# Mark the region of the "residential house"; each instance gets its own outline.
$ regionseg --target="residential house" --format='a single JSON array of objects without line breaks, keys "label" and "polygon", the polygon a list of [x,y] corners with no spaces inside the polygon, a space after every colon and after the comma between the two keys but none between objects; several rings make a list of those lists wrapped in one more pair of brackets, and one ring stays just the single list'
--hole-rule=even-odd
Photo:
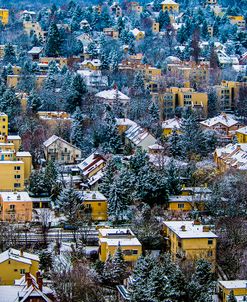
[{"label": "residential house", "polygon": [[224,173],[225,172],[229,169],[232,169],[246,171],[247,169],[247,144],[229,144],[224,147],[220,147],[215,149],[214,156],[214,160],[219,170]]},{"label": "residential house", "polygon": [[119,35],[119,31],[113,28],[104,28],[103,31],[105,35],[110,37],[114,39],[118,39]]},{"label": "residential house", "polygon": [[163,133],[165,136],[169,136],[171,135],[173,131],[177,131],[175,132],[180,133],[181,123],[181,119],[176,117],[171,119],[165,120],[162,124]]},{"label": "residential house", "polygon": [[114,14],[115,14],[116,17],[118,17],[122,16],[122,10],[120,6],[117,2],[113,2],[113,3],[110,8],[111,12]]},{"label": "residential house", "polygon": [[[242,302],[247,301],[247,280],[219,280],[217,285],[219,302],[227,302],[228,300],[228,296],[232,290],[237,300],[237,302]],[[243,298],[245,297],[246,299]]]},{"label": "residential house", "polygon": [[108,77],[104,75],[103,75],[101,70],[82,69],[77,70],[78,75],[79,74],[83,77],[86,84],[88,88],[90,88],[94,91],[99,89],[103,89],[107,87],[108,85]]},{"label": "residential house", "polygon": [[152,30],[154,33],[158,33],[160,30],[159,22],[153,22],[152,25]]},{"label": "residential house", "polygon": [[218,58],[219,63],[221,67],[228,67],[234,65],[239,65],[239,61],[237,56],[233,55],[228,55],[222,50],[216,50],[216,51]]},{"label": "residential house", "polygon": [[98,191],[84,191],[82,192],[83,204],[86,210],[88,210],[90,217],[93,221],[106,221],[108,216],[107,213],[107,199],[103,194]]},{"label": "residential house", "polygon": [[6,160],[0,160],[0,191],[23,191],[24,189],[24,162],[22,161],[12,160],[8,160],[4,159]]},{"label": "residential house", "polygon": [[25,252],[22,250],[18,250],[11,248],[0,254],[0,284],[5,285],[9,285],[14,284],[15,279],[19,279],[27,273],[32,273],[30,274],[35,275],[39,268],[39,256],[29,253]]},{"label": "residential house", "polygon": [[104,262],[108,259],[109,255],[114,256],[115,253],[118,247],[120,246],[122,250],[125,262],[132,268],[136,262],[141,255],[142,251],[142,245],[131,230],[127,228],[117,228],[119,229],[111,228],[101,228],[97,231],[99,231],[99,260]]},{"label": "residential house", "polygon": [[133,121],[129,119],[125,118],[117,118],[116,121],[117,127],[120,135],[121,135],[127,131],[131,126],[137,126],[136,122]]},{"label": "residential house", "polygon": [[44,32],[39,22],[33,21],[28,21],[24,20],[23,23],[24,30],[27,35],[30,36],[31,33],[36,34],[36,35],[38,39],[40,38],[44,41],[46,39],[47,33],[45,30]]},{"label": "residential house", "polygon": [[8,135],[8,117],[5,113],[1,112],[0,113],[0,135],[4,140],[4,137]]},{"label": "residential house", "polygon": [[72,119],[69,113],[68,113],[64,111],[38,111],[37,114],[42,122],[48,126],[51,133],[55,133],[54,132],[61,127],[66,128],[70,128],[72,123]]},{"label": "residential house", "polygon": [[28,222],[32,221],[32,215],[33,205],[32,200],[29,196],[27,192],[21,191],[23,192],[0,192],[0,218],[3,221]]},{"label": "residential house", "polygon": [[136,12],[134,13],[141,14],[143,12],[143,8],[139,3],[139,2],[132,1],[132,3],[131,1],[128,5],[128,10],[131,12]]},{"label": "residential house", "polygon": [[32,154],[31,156],[30,152],[24,151],[20,151],[15,153],[16,159],[18,161],[22,161],[24,164],[24,179],[27,180],[28,180],[31,174],[32,166]]},{"label": "residential house", "polygon": [[53,135],[47,140],[43,143],[45,157],[47,161],[53,160],[63,164],[70,164],[74,163],[80,159],[81,157],[81,150],[77,147],[68,142],[61,138],[55,135]]},{"label": "residential house", "polygon": [[213,231],[211,230],[211,226],[206,225],[202,225],[199,221],[194,221],[164,221],[164,232],[168,250],[172,257],[173,261],[180,259],[191,261],[195,261],[202,258],[208,260],[212,265],[215,270],[216,258],[216,245],[217,237]]},{"label": "residential house", "polygon": [[110,90],[105,90],[97,93],[95,96],[99,101],[101,101],[106,104],[112,105],[115,103],[119,102],[123,104],[125,106],[123,107],[128,107],[130,99],[127,95],[123,94],[122,92],[115,88],[114,88]]},{"label": "residential house", "polygon": [[96,153],[93,153],[84,160],[79,164],[78,163],[78,167],[85,183],[91,188],[97,188],[98,183],[99,181],[103,176],[103,169],[106,163],[106,161],[104,157],[99,154],[95,152]]},{"label": "residential house", "polygon": [[236,134],[238,142],[238,143],[243,144],[243,143],[247,143],[247,126],[241,128],[237,130],[236,129]]},{"label": "residential house", "polygon": [[7,9],[0,8],[0,20],[3,25],[7,25],[9,21],[9,10]]},{"label": "residential house", "polygon": [[39,61],[40,57],[43,53],[44,49],[43,47],[34,47],[28,51],[28,54],[32,61]]},{"label": "residential house", "polygon": [[217,4],[217,0],[206,0],[206,4],[211,5],[216,5]]},{"label": "residential house", "polygon": [[19,279],[15,280],[13,285],[0,285],[0,301],[17,302],[49,302],[56,301],[55,297],[53,290],[46,286],[45,281],[41,275],[39,271],[36,273],[36,277],[29,273],[25,273],[25,275]]},{"label": "residential house", "polygon": [[93,59],[91,60],[85,60],[80,64],[80,68],[82,69],[86,68],[92,70],[99,70],[101,67],[101,61],[98,59]]},{"label": "residential house", "polygon": [[244,16],[240,15],[238,16],[228,16],[229,19],[231,24],[234,25],[236,25],[241,28],[245,28],[246,23],[245,20]]},{"label": "residential house", "polygon": [[205,207],[205,203],[209,200],[210,196],[212,193],[212,191],[206,187],[183,187],[181,191],[181,195],[173,195],[169,196],[168,205],[168,210],[173,211],[190,211],[195,210],[200,211],[204,211]]},{"label": "residential house", "polygon": [[130,30],[130,34],[131,32],[137,41],[138,41],[142,39],[144,39],[145,35],[145,32],[143,31],[138,30],[140,29],[135,28],[132,30]]},{"label": "residential house", "polygon": [[242,125],[230,115],[229,115],[225,113],[222,113],[216,117],[210,118],[200,122],[200,125],[205,129],[209,130],[213,130],[217,132],[219,136],[223,139],[231,139],[232,137],[235,133]]},{"label": "residential house", "polygon": [[179,4],[172,0],[166,0],[162,2],[161,3],[162,9],[163,11],[168,10],[170,12],[179,12]]},{"label": "residential house", "polygon": [[36,17],[36,12],[32,11],[25,10],[21,12],[21,17],[22,21],[24,20],[35,21]]},{"label": "residential house", "polygon": [[148,151],[148,147],[155,144],[156,142],[156,138],[150,134],[147,130],[136,124],[137,125],[132,125],[125,133],[125,137],[126,143],[131,145],[134,148],[140,147],[141,148],[144,150]]}]

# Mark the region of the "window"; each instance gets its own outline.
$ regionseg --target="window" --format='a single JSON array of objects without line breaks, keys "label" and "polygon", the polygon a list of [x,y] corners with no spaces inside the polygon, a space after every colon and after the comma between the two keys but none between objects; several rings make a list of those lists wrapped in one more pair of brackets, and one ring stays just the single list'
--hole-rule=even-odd
[{"label": "window", "polygon": [[137,255],[138,254],[138,250],[133,250],[132,253],[133,251],[133,255]]},{"label": "window", "polygon": [[20,269],[20,274],[24,275],[25,273],[25,269]]},{"label": "window", "polygon": [[184,204],[178,204],[178,208],[183,209],[184,208]]},{"label": "window", "polygon": [[208,245],[212,245],[213,244],[213,240],[211,239],[208,240]]},{"label": "window", "polygon": [[15,165],[14,170],[20,170],[22,168],[20,166],[16,166]]},{"label": "window", "polygon": [[20,179],[21,177],[21,175],[14,175],[15,180],[16,179]]},{"label": "window", "polygon": [[11,205],[10,203],[10,209],[11,211],[15,211],[15,205]]},{"label": "window", "polygon": [[63,149],[66,151],[63,152],[67,153],[67,148]]},{"label": "window", "polygon": [[213,256],[213,252],[211,250],[209,251],[208,251],[207,255],[208,257],[212,257]]},{"label": "window", "polygon": [[14,188],[20,188],[21,187],[20,183],[14,183]]},{"label": "window", "polygon": [[17,270],[19,269],[14,269],[15,272],[19,271]]},{"label": "window", "polygon": [[101,206],[101,203],[98,203],[98,206]]},{"label": "window", "polygon": [[132,251],[130,250],[125,250],[124,249],[123,254],[128,256],[132,255]]}]

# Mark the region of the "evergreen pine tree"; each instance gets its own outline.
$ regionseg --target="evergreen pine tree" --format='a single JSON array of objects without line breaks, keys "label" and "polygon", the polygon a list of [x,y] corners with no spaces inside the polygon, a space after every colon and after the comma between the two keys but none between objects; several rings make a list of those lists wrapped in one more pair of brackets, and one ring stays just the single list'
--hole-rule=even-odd
[{"label": "evergreen pine tree", "polygon": [[176,166],[174,160],[171,160],[167,168],[166,175],[167,173],[167,182],[169,193],[173,195],[179,195],[181,192],[181,182],[179,170]]},{"label": "evergreen pine tree", "polygon": [[113,257],[112,262],[112,271],[111,269],[112,275],[112,280],[114,280],[114,283],[117,284],[122,284],[124,280],[125,279],[126,279],[128,275],[127,272],[127,266],[124,260],[124,258],[122,250],[120,244],[119,244],[117,249]]},{"label": "evergreen pine tree", "polygon": [[37,113],[37,112],[40,108],[42,104],[42,100],[41,99],[35,91],[33,90],[28,97],[27,102],[27,110],[33,112],[33,113]]},{"label": "evergreen pine tree", "polygon": [[15,64],[16,62],[16,56],[14,48],[12,44],[9,43],[4,46],[4,51],[3,62],[6,66],[9,62],[11,64]]},{"label": "evergreen pine tree", "polygon": [[175,158],[180,157],[181,155],[181,150],[180,137],[178,133],[176,128],[172,130],[172,134],[170,136],[168,140],[169,144],[169,150],[171,155]]},{"label": "evergreen pine tree", "polygon": [[58,29],[56,23],[52,23],[50,26],[48,33],[47,39],[46,41],[45,52],[48,57],[56,57],[59,55],[60,51],[61,42],[59,30]]}]

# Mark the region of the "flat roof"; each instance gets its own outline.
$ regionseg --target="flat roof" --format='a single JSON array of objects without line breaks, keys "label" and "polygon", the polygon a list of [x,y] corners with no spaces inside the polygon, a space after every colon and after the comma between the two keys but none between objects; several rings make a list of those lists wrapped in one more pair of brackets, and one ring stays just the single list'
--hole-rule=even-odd
[{"label": "flat roof", "polygon": [[245,289],[247,288],[247,280],[232,280],[224,281],[220,280],[219,282],[218,280],[219,284],[220,284],[224,287],[228,289],[246,288]]},{"label": "flat roof", "polygon": [[29,195],[28,193],[23,191],[24,192],[0,192],[0,195],[3,201],[6,202],[32,202],[32,200]]},{"label": "flat roof", "polygon": [[219,237],[216,234],[209,230],[210,231],[203,231],[203,230],[206,225],[199,224],[201,225],[194,224],[194,221],[164,221],[164,224],[173,232],[180,238],[184,239],[195,238],[215,238]]}]

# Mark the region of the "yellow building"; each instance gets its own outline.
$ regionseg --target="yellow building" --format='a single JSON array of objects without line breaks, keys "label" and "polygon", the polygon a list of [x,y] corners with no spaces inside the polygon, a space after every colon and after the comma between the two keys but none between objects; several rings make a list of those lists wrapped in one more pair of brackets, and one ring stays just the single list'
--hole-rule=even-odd
[{"label": "yellow building", "polygon": [[212,191],[206,187],[183,187],[181,191],[181,195],[169,196],[168,205],[168,210],[173,211],[185,211],[185,212],[194,210],[203,211],[204,211],[205,207],[205,203],[209,200],[210,196],[212,193]]},{"label": "yellow building", "polygon": [[130,34],[131,32],[137,41],[138,41],[142,39],[144,39],[145,35],[145,32],[143,31],[138,30],[140,29],[135,28],[132,30],[130,30]]},{"label": "yellow building", "polygon": [[21,143],[21,137],[18,135],[8,135],[7,138],[7,143],[10,144],[14,144],[14,148],[16,152],[20,149]]},{"label": "yellow building", "polygon": [[153,22],[152,26],[152,30],[154,33],[158,33],[160,31],[159,26],[159,22]]},{"label": "yellow building", "polygon": [[195,261],[199,259],[205,259],[212,263],[213,267],[215,267],[216,261],[216,243],[217,237],[211,230],[210,226],[203,225],[198,221],[164,221],[164,233],[167,240],[167,244],[168,250],[172,257],[173,261],[180,259],[186,260]]},{"label": "yellow building", "polygon": [[14,161],[2,160],[4,161],[0,161],[0,191],[23,191],[24,189],[24,163],[21,161]]},{"label": "yellow building", "polygon": [[164,118],[169,118],[177,107],[182,107],[180,108],[188,107],[195,111],[197,111],[201,116],[205,116],[207,115],[208,107],[208,97],[207,93],[201,92],[197,92],[192,88],[185,88],[171,87],[166,90],[166,92],[159,95],[159,99],[160,103],[161,111],[164,112]]},{"label": "yellow building", "polygon": [[0,21],[1,21],[3,25],[7,25],[9,21],[9,10],[7,9],[1,9],[0,7]]},{"label": "yellow building", "polygon": [[162,7],[163,12],[164,11],[167,10],[171,12],[178,12],[179,10],[179,4],[172,0],[166,0],[161,3]]},{"label": "yellow building", "polygon": [[0,254],[0,284],[3,285],[9,285],[14,284],[15,279],[20,279],[24,274],[29,272],[33,275],[35,275],[39,268],[39,257],[36,255],[11,248]]},{"label": "yellow building", "polygon": [[[8,75],[7,78],[7,86],[10,87],[16,88],[18,84],[21,79],[21,75]],[[42,85],[44,81],[47,77],[46,75],[35,75],[35,84],[36,88],[41,88]]]},{"label": "yellow building", "polygon": [[241,128],[236,131],[236,135],[237,137],[238,143],[247,143],[247,126],[242,128]]},{"label": "yellow building", "polygon": [[83,194],[83,204],[84,206],[89,212],[93,221],[103,221],[107,220],[107,200],[105,196],[101,193],[98,191],[84,191]]},{"label": "yellow building", "polygon": [[125,132],[132,126],[136,125],[137,124],[133,121],[129,119],[125,118],[117,118],[116,121],[117,127],[120,135],[121,135]]},{"label": "yellow building", "polygon": [[27,192],[0,192],[0,212],[1,216],[0,216],[2,221],[28,222],[32,221],[32,215],[33,205],[32,200],[29,196]]},{"label": "yellow building", "polygon": [[245,16],[239,15],[241,16],[228,16],[229,19],[231,24],[233,25],[237,25],[238,27],[242,27],[244,28],[246,24],[244,17]]},{"label": "yellow building", "polygon": [[145,69],[145,77],[147,80],[150,79],[156,78],[161,76],[161,69],[155,67],[147,66]]},{"label": "yellow building", "polygon": [[16,154],[16,158],[18,161],[22,161],[24,164],[24,179],[27,180],[29,179],[31,173],[32,165],[32,157],[30,153],[30,152],[23,151],[21,152],[17,152]]},{"label": "yellow building", "polygon": [[164,136],[170,136],[175,129],[177,133],[180,133],[181,123],[181,119],[180,119],[176,117],[171,119],[166,120],[162,123],[162,127]]},{"label": "yellow building", "polygon": [[39,23],[40,22],[30,21],[23,21],[23,25],[25,33],[29,36],[32,34],[30,33],[36,34],[38,38],[41,37],[44,41],[47,34],[47,32],[42,30],[42,28]]},{"label": "yellow building", "polygon": [[3,140],[4,138],[4,137],[8,135],[8,117],[5,113],[1,113],[0,111],[0,135],[2,138]]},{"label": "yellow building", "polygon": [[228,297],[231,291],[233,291],[234,294],[237,299],[238,302],[242,302],[246,301],[243,296],[247,297],[247,280],[235,280],[221,281],[222,280],[218,281],[218,292],[219,302],[226,302],[228,301]]},{"label": "yellow building", "polygon": [[99,260],[105,262],[109,256],[109,255],[114,256],[115,252],[120,244],[124,257],[124,259],[129,266],[133,267],[136,262],[141,255],[142,251],[142,247],[141,244],[134,234],[130,229],[123,229],[103,228],[98,230],[99,232]]}]

